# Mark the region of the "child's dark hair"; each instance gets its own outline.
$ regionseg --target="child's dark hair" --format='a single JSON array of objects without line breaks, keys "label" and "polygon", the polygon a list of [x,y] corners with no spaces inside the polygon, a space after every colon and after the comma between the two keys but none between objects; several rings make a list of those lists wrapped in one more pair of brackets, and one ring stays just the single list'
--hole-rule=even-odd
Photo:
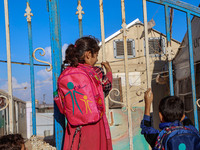
[{"label": "child's dark hair", "polygon": [[173,121],[178,120],[180,121],[183,116],[184,112],[184,104],[183,102],[179,97],[175,96],[168,96],[164,98],[160,101],[159,107],[159,111],[162,115],[165,122],[175,122]]},{"label": "child's dark hair", "polygon": [[83,37],[78,39],[73,46],[73,44],[71,44],[69,45],[65,52],[65,57],[64,64],[69,64],[69,65],[74,67],[78,66],[78,63],[83,63],[81,64],[85,63],[84,57],[84,53],[87,51],[90,51],[92,55],[92,56],[99,51],[100,47],[98,45],[99,42],[95,37],[89,36],[85,37]]},{"label": "child's dark hair", "polygon": [[5,135],[0,137],[0,149],[3,150],[21,150],[22,146],[25,142],[24,143],[24,138],[20,135],[22,134],[8,134],[10,135]]}]

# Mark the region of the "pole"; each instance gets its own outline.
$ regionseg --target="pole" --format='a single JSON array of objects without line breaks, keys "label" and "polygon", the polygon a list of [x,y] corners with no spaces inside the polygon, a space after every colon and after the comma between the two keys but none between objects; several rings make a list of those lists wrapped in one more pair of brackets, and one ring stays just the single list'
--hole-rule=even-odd
[{"label": "pole", "polygon": [[193,106],[194,108],[194,116],[195,126],[197,130],[199,130],[198,119],[198,114],[196,102],[196,94],[195,79],[194,63],[193,53],[192,38],[191,23],[191,17],[190,13],[187,12],[187,24],[188,38],[189,48],[190,64],[191,79],[192,89]]},{"label": "pole", "polygon": [[129,138],[130,146],[129,144],[130,150],[134,149],[133,148],[133,144],[132,129],[132,122],[131,111],[131,107],[129,99],[129,78],[128,65],[128,61],[127,44],[127,31],[126,26],[125,13],[125,9],[124,0],[121,0],[121,4],[122,18],[122,27],[123,35],[124,51],[124,62],[125,72],[126,86],[126,90],[125,88],[126,94],[125,93],[126,97],[126,101],[128,109],[128,122],[129,134]]},{"label": "pole", "polygon": [[101,33],[102,47],[102,60],[105,61],[106,60],[105,51],[105,34],[104,23],[104,19],[103,4],[103,0],[99,0],[100,13],[100,17],[101,29]]},{"label": "pole", "polygon": [[144,24],[145,42],[146,59],[146,63],[147,77],[147,88],[151,88],[151,84],[150,73],[149,56],[149,50],[148,35],[148,28],[147,24],[148,26],[147,19],[147,13],[146,0],[143,0],[143,10]]},{"label": "pole", "polygon": [[[102,47],[102,61],[104,62],[106,61],[105,50],[105,34],[104,23],[104,19],[103,4],[103,0],[99,0],[100,14],[101,31],[101,35]],[[105,98],[106,108],[106,115],[108,119],[109,117],[109,102],[108,97]]]},{"label": "pole", "polygon": [[13,133],[13,106],[12,89],[12,78],[11,61],[10,44],[10,37],[9,22],[8,5],[8,0],[4,0],[4,6],[5,16],[5,20],[6,36],[6,40],[7,56],[7,62],[8,78],[8,92],[9,108],[9,133]]},{"label": "pole", "polygon": [[167,41],[168,61],[169,61],[168,63],[169,77],[170,93],[171,96],[174,96],[174,92],[173,79],[173,73],[171,55],[171,41],[170,30],[169,15],[169,10],[168,5],[165,5],[165,17],[166,25]]},{"label": "pole", "polygon": [[[62,47],[61,42],[60,20],[60,19],[59,0],[50,0],[48,4],[49,4],[49,12],[50,28],[51,48],[51,52],[53,71],[52,70],[53,86],[53,91],[56,91],[57,89],[57,80],[61,72],[62,57],[62,53],[61,51]],[[54,122],[55,134],[56,146],[57,150],[61,150],[62,148],[65,124],[65,116],[60,113],[58,108],[54,101]]]},{"label": "pole", "polygon": [[34,69],[33,54],[32,56],[33,52],[32,37],[32,31],[31,20],[31,16],[33,16],[33,14],[31,12],[29,0],[27,0],[27,5],[26,12],[24,16],[27,16],[28,28],[28,33],[29,49],[29,58],[30,68],[30,72],[31,88],[31,93],[32,109],[32,129],[33,135],[36,135],[36,118],[35,101],[35,90]]}]

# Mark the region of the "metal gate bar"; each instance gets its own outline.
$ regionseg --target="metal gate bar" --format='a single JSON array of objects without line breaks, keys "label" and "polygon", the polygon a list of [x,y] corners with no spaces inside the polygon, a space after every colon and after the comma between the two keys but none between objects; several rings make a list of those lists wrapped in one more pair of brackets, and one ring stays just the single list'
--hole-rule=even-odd
[{"label": "metal gate bar", "polygon": [[189,45],[189,49],[190,63],[191,80],[192,86],[192,92],[193,102],[194,114],[195,126],[199,132],[198,118],[198,115],[196,101],[196,94],[195,79],[194,63],[193,51],[192,38],[191,23],[191,17],[189,12],[187,12],[187,25]]},{"label": "metal gate bar", "polygon": [[28,28],[28,34],[29,50],[29,56],[30,68],[30,72],[31,88],[31,93],[32,109],[32,129],[33,135],[36,135],[36,118],[35,101],[35,86],[34,73],[34,69],[33,54],[32,56],[33,52],[32,37],[32,30],[31,21],[31,17],[33,14],[31,12],[30,6],[30,2],[31,1],[27,0],[27,5],[26,12],[25,16],[27,16]]},{"label": "metal gate bar", "polygon": [[[59,0],[50,0],[49,2],[48,0],[49,8],[48,6],[49,10],[50,30],[51,50],[52,63],[53,69],[52,73],[53,83],[53,91],[56,91],[57,89],[57,80],[61,72],[62,57],[61,48],[62,48],[61,43],[60,21],[60,15],[59,4]],[[63,141],[65,118],[59,111],[57,106],[54,101],[54,120],[55,132],[55,136],[56,146],[57,150],[61,150]]]},{"label": "metal gate bar", "polygon": [[8,91],[9,107],[9,133],[13,133],[13,105],[12,88],[12,78],[11,61],[10,44],[10,36],[9,21],[8,4],[8,0],[4,0],[4,6],[5,16],[5,20],[6,36],[6,40],[7,56],[7,62],[8,78]]},{"label": "metal gate bar", "polygon": [[174,96],[174,92],[173,79],[173,70],[172,66],[171,53],[170,55],[171,51],[168,49],[172,49],[169,47],[171,47],[171,43],[170,30],[169,15],[169,9],[168,5],[165,5],[165,16],[166,28],[167,42],[168,56],[171,58],[167,60],[169,61],[168,63],[169,77],[170,93],[171,96]]}]

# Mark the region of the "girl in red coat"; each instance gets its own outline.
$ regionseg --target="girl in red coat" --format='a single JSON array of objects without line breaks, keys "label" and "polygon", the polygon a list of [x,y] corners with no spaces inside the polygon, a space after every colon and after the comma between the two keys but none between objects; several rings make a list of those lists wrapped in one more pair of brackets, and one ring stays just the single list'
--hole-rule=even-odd
[{"label": "girl in red coat", "polygon": [[[66,150],[112,150],[112,143],[111,138],[110,131],[107,119],[104,111],[101,118],[96,122],[80,126],[74,126],[68,121],[65,133],[65,136],[63,149]],[[64,63],[68,65],[68,67],[77,67],[79,66],[88,67],[94,70],[98,75],[100,79],[102,87],[103,90],[99,92],[104,92],[105,97],[106,96],[107,96],[112,87],[112,71],[110,66],[108,62],[101,62],[102,67],[101,67],[98,67],[94,66],[97,61],[98,53],[100,48],[98,45],[98,40],[92,37],[82,37],[76,41],[74,45],[72,44],[69,45],[65,53],[65,58]],[[101,68],[105,66],[106,74],[104,74],[103,68]],[[60,108],[59,108],[62,113],[66,112]],[[103,105],[105,111],[105,106],[103,103]],[[101,102],[104,103],[104,101]]]}]

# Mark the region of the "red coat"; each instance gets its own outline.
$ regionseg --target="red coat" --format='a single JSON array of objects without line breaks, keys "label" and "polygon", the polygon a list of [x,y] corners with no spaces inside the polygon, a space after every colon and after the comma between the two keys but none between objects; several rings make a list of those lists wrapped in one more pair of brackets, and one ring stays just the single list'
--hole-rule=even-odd
[{"label": "red coat", "polygon": [[80,132],[77,133],[74,139],[73,145],[72,145],[72,141],[76,127],[72,127],[68,122],[65,134],[65,137],[63,150],[70,150],[71,146],[72,146],[72,150],[78,150],[79,140],[80,138],[80,145],[79,150],[112,150],[112,144],[110,132],[107,120],[104,114],[104,120],[103,118],[98,122],[94,124],[83,126],[81,129],[81,138],[80,136]]},{"label": "red coat", "polygon": [[[80,131],[77,132],[77,134],[74,134],[78,128],[70,125],[68,121],[67,126],[65,133],[65,136],[63,150],[112,150],[112,143],[110,131],[107,119],[105,114],[105,112],[103,116],[98,122],[91,124],[85,125],[81,127]],[[101,79],[103,91],[101,92],[105,91],[106,96],[110,90],[112,86],[112,72],[109,72],[105,75],[102,69],[98,67],[94,67],[94,69]],[[63,108],[58,106],[61,106],[61,102],[54,99],[57,104],[59,109],[62,114],[63,112]],[[83,64],[87,66],[89,65],[85,64]]]}]

